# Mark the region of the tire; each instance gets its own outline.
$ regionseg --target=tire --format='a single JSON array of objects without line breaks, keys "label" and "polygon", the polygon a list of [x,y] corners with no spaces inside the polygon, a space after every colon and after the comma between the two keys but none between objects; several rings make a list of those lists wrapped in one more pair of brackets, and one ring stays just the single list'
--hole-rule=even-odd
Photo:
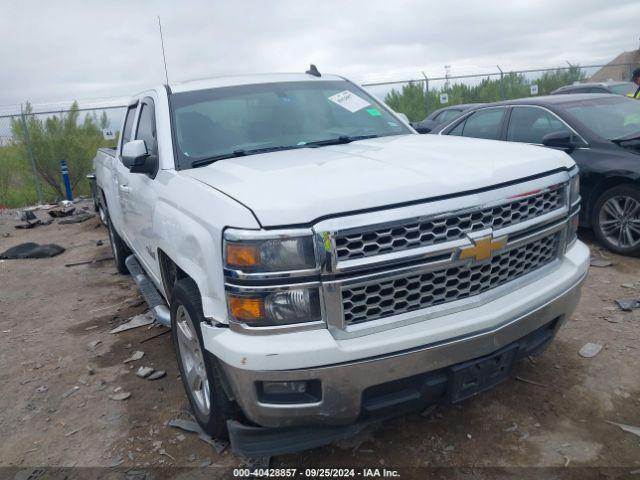
[{"label": "tire", "polygon": [[621,255],[634,256],[640,256],[640,188],[633,185],[620,185],[607,190],[601,194],[595,204],[592,214],[591,222],[595,234],[600,243],[610,250]]},{"label": "tire", "polygon": [[204,349],[200,325],[204,320],[199,289],[192,279],[187,278],[177,281],[172,290],[171,307],[172,340],[178,363],[182,382],[196,419],[204,431],[214,438],[227,438],[226,420],[237,417],[237,409],[234,403],[227,398],[221,379],[221,375],[216,359]]},{"label": "tire", "polygon": [[131,252],[113,226],[108,213],[106,216],[110,242],[114,258],[114,262],[118,273],[125,275],[129,274],[125,261],[127,257]]}]

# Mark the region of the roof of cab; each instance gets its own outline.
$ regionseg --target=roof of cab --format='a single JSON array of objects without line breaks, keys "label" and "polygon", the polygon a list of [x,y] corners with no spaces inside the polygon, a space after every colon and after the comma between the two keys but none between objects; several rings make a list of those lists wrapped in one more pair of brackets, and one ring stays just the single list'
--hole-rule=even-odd
[{"label": "roof of cab", "polygon": [[329,81],[344,80],[344,78],[336,75],[324,74],[320,77],[302,73],[277,73],[273,74],[259,74],[215,77],[178,83],[170,83],[171,92],[176,93],[214,88],[241,85],[287,82],[314,81]]}]

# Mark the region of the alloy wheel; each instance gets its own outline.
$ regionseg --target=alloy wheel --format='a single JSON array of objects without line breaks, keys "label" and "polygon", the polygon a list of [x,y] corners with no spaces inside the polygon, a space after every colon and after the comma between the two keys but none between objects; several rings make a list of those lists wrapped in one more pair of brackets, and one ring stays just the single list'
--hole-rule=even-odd
[{"label": "alloy wheel", "polygon": [[190,316],[187,310],[183,305],[179,305],[176,312],[177,337],[179,349],[180,358],[185,376],[185,383],[198,409],[205,416],[209,415],[211,406],[210,401],[210,397],[209,382],[206,370],[201,346]]},{"label": "alloy wheel", "polygon": [[609,242],[619,248],[626,249],[640,245],[640,202],[631,196],[615,196],[608,199],[602,206],[599,213],[599,226],[602,233]]}]

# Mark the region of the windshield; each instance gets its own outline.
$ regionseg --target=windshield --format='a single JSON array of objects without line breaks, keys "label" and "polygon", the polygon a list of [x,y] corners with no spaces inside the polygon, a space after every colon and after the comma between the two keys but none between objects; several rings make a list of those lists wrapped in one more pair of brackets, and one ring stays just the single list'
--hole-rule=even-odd
[{"label": "windshield", "polygon": [[292,148],[303,148],[308,144],[339,139],[336,143],[345,143],[351,139],[412,133],[386,110],[379,102],[362,90],[347,81],[299,81],[226,87],[172,94],[171,105],[179,165],[181,169],[190,168],[194,164],[207,164],[206,159],[250,154]]},{"label": "windshield", "polygon": [[604,98],[598,98],[565,103],[563,108],[579,121],[598,135],[609,140],[616,139],[637,133],[640,135],[640,101],[620,96],[611,96]]},{"label": "windshield", "polygon": [[629,82],[627,83],[610,85],[608,88],[612,93],[623,95],[634,94],[638,87],[635,83]]}]

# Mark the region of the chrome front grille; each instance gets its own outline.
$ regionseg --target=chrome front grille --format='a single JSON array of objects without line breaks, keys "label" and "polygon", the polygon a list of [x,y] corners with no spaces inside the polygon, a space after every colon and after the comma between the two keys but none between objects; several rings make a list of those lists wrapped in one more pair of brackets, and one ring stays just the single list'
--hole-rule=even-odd
[{"label": "chrome front grille", "polygon": [[399,222],[379,228],[368,229],[363,231],[339,233],[335,234],[336,257],[338,261],[350,260],[368,257],[461,239],[469,232],[491,228],[495,230],[538,217],[562,207],[565,203],[564,189],[558,186],[548,190],[503,204],[458,214],[423,220],[415,219]]},{"label": "chrome front grille", "polygon": [[558,255],[560,233],[557,232],[523,245],[502,251],[487,262],[479,264],[464,263],[413,275],[387,279],[342,287],[342,302],[345,326],[357,324],[434,306],[474,296],[523,276],[552,262]]}]

